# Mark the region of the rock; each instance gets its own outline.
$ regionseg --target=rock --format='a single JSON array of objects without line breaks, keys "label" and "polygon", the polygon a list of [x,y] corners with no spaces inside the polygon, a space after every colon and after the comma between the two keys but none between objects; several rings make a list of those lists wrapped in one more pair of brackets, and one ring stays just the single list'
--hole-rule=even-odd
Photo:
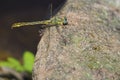
[{"label": "rock", "polygon": [[[38,47],[33,70],[33,80],[106,80],[104,79],[116,80],[120,79],[120,50],[120,44],[119,35],[118,33],[114,31],[115,25],[120,25],[118,18],[116,14],[114,14],[115,11],[108,5],[106,1],[102,0],[98,1],[99,0],[68,0],[64,7],[61,11],[60,10],[56,16],[57,16],[61,17],[66,16],[69,24],[63,27],[50,26],[50,31],[47,27],[42,38],[38,45]],[[113,22],[115,21],[116,23]]]}]

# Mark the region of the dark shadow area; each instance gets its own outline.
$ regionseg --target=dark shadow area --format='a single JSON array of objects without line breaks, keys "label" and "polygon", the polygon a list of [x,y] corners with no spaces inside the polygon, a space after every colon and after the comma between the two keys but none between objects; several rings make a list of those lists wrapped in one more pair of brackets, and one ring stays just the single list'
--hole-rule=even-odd
[{"label": "dark shadow area", "polygon": [[11,25],[16,22],[25,21],[31,21],[44,20],[47,15],[48,15],[49,11],[49,6],[51,2],[53,6],[53,11],[57,9],[60,5],[64,3],[67,0],[18,0],[11,0],[13,1],[7,0],[1,0],[0,3],[0,60],[3,59],[4,59],[9,56],[13,56],[19,58],[21,57],[23,52],[27,50],[32,51],[30,52],[36,53],[37,47],[37,45],[41,37],[40,37],[38,32],[40,28],[41,25],[26,27],[21,28],[11,29]]}]

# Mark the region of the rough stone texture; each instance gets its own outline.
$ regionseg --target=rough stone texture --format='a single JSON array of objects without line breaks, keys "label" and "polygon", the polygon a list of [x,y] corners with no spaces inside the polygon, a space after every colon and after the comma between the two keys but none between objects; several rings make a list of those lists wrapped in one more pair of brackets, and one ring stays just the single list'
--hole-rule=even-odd
[{"label": "rough stone texture", "polygon": [[120,15],[119,11],[120,11],[117,7],[111,6],[111,4],[107,4],[107,0],[68,0],[64,7],[56,16],[66,16],[68,20],[69,24],[63,27],[58,27],[54,26],[50,27],[50,33],[47,27],[42,38],[38,45],[38,48],[34,66],[33,71],[33,80],[119,80],[120,78],[120,42],[119,33],[117,33],[117,31],[116,27],[120,27]]}]

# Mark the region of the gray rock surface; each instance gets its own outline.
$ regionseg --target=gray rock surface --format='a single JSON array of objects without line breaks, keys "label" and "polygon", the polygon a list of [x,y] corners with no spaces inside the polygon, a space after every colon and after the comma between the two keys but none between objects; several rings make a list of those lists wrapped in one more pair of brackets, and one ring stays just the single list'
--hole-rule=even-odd
[{"label": "gray rock surface", "polygon": [[56,16],[60,16],[61,17],[66,16],[68,20],[69,24],[63,27],[58,27],[54,26],[50,27],[50,31],[49,33],[49,28],[46,29],[42,38],[38,45],[38,48],[34,66],[33,71],[33,80],[119,80],[120,78],[120,41],[119,36],[120,38],[118,31],[116,30],[116,26],[120,26],[120,12],[119,8],[111,6],[112,5],[108,4],[106,0],[68,0],[64,7],[63,8]]}]

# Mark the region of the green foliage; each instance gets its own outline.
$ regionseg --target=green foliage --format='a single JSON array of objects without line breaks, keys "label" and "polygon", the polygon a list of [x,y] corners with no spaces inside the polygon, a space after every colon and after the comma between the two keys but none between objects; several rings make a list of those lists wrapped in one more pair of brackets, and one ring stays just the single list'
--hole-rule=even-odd
[{"label": "green foliage", "polygon": [[6,60],[8,61],[0,61],[0,67],[8,67],[13,69],[19,72],[24,72],[22,71],[30,72],[31,74],[32,70],[32,69],[34,61],[34,57],[33,53],[32,53],[28,51],[26,51],[25,53],[24,51],[23,60],[23,65],[21,65],[19,61],[14,58],[10,57]]},{"label": "green foliage", "polygon": [[24,62],[23,66],[26,71],[31,72],[32,70],[33,65],[34,61],[34,56],[31,52],[27,51],[26,51],[23,56],[23,60]]},{"label": "green foliage", "polygon": [[1,61],[0,64],[1,67],[7,67],[15,69],[15,70],[21,72],[25,70],[23,68],[19,61],[14,58],[10,57],[6,60],[8,61]]}]

